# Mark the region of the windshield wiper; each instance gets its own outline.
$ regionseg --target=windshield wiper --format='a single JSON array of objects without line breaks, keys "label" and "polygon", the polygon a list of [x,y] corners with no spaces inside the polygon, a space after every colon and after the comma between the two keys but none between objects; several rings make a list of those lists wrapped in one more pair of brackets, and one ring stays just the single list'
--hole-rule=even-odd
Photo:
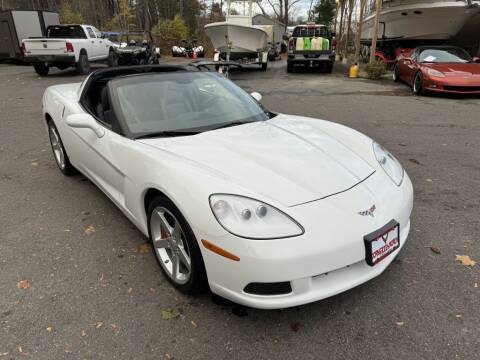
[{"label": "windshield wiper", "polygon": [[160,132],[155,132],[142,135],[135,137],[135,139],[143,139],[159,137],[169,137],[184,136],[195,135],[201,133],[198,131],[158,131]]},{"label": "windshield wiper", "polygon": [[245,124],[254,122],[256,121],[234,121],[227,123],[211,129],[211,130],[215,130],[225,128],[242,125]]}]

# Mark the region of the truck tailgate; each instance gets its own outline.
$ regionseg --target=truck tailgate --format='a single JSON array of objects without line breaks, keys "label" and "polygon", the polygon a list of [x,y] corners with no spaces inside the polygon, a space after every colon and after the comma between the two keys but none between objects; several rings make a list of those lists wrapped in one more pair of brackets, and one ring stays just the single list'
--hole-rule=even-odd
[{"label": "truck tailgate", "polygon": [[25,48],[25,56],[40,55],[58,55],[67,53],[66,43],[66,39],[28,39],[24,40]]}]

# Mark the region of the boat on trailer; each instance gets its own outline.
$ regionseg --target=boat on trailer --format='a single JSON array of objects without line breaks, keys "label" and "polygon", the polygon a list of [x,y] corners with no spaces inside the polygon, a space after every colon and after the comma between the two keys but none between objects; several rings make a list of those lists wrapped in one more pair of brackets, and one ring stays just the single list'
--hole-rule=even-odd
[{"label": "boat on trailer", "polygon": [[261,65],[263,70],[266,70],[268,59],[268,54],[272,45],[273,29],[272,25],[253,25],[253,0],[228,0],[226,19],[224,22],[218,22],[205,25],[205,31],[217,52],[216,58],[220,60],[233,61],[237,61],[249,64],[255,63]]}]

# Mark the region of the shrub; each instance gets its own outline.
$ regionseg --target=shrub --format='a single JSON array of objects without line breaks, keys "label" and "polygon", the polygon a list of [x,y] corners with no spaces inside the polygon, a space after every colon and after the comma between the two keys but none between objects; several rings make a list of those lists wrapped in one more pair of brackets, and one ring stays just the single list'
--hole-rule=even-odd
[{"label": "shrub", "polygon": [[173,45],[177,45],[182,39],[187,39],[188,31],[187,27],[185,23],[180,16],[181,15],[176,15],[173,20],[162,19],[157,25],[152,28],[152,35],[159,39],[162,46],[169,47]]},{"label": "shrub", "polygon": [[376,59],[366,65],[365,70],[366,73],[368,78],[373,80],[377,80],[381,78],[385,73],[386,75],[386,66],[385,64],[382,60]]}]

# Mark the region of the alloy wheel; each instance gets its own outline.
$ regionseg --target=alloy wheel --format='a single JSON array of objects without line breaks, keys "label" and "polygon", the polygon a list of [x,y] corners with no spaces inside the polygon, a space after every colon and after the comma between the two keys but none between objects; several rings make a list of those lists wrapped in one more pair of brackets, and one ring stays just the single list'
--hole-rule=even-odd
[{"label": "alloy wheel", "polygon": [[178,284],[184,284],[190,280],[192,270],[190,252],[184,232],[178,219],[167,209],[159,206],[155,208],[151,214],[150,223],[150,229],[155,253],[162,267],[172,281]]},{"label": "alloy wheel", "polygon": [[49,134],[50,140],[54,155],[56,161],[61,170],[64,170],[66,166],[65,155],[62,142],[61,141],[57,131],[55,127],[51,125],[49,127]]}]

